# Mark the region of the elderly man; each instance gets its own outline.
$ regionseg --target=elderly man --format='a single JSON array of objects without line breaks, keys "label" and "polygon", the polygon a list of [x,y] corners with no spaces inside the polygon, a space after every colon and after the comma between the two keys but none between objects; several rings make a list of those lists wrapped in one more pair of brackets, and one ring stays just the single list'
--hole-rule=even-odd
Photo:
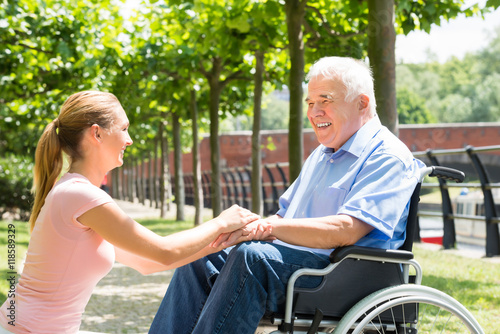
[{"label": "elderly man", "polygon": [[[328,254],[336,247],[354,244],[396,250],[404,241],[410,197],[418,181],[419,169],[424,165],[414,158],[406,146],[381,124],[377,114],[371,70],[362,62],[351,58],[327,57],[315,62],[308,75],[308,118],[321,145],[308,157],[298,178],[280,198],[280,209],[275,216],[255,222],[255,227],[272,231],[273,242],[245,242],[177,269],[149,333],[254,333],[264,313],[279,312],[284,308],[286,284],[291,273],[303,267],[322,268],[329,264]],[[298,287],[316,287],[322,279],[315,277],[304,277],[298,280]],[[222,236],[214,244],[229,245],[239,237],[237,231],[232,235]]]}]

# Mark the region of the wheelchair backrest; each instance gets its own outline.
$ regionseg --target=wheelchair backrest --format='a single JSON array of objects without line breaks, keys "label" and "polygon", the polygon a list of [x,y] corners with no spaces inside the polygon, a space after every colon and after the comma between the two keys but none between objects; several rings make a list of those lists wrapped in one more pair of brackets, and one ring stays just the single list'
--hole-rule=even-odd
[{"label": "wheelchair backrest", "polygon": [[412,252],[413,243],[417,232],[418,220],[418,206],[420,198],[419,195],[420,195],[421,183],[419,182],[416,186],[410,200],[409,214],[408,214],[406,230],[406,238],[404,244],[398,249]]}]

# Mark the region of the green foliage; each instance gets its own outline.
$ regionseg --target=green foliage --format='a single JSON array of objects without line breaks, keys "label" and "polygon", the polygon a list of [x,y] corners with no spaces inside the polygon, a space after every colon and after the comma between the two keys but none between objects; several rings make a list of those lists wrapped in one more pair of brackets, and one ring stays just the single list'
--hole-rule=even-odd
[{"label": "green foliage", "polygon": [[[219,116],[224,119],[228,115],[251,115],[253,69],[257,50],[265,51],[266,93],[282,87],[288,80],[289,63],[287,30],[283,1],[273,0],[262,1],[210,0],[134,2],[134,10],[126,13],[120,10],[120,0],[83,0],[77,1],[55,0],[2,0],[0,8],[0,155],[11,153],[32,158],[39,137],[48,122],[56,116],[62,103],[70,94],[83,89],[96,89],[110,91],[117,95],[131,120],[130,133],[135,143],[129,151],[135,156],[152,148],[158,131],[158,123],[168,118],[168,113],[179,113],[184,122],[188,120],[189,91],[196,86],[202,130],[208,127],[209,83],[206,74],[216,70],[215,61],[224,62],[218,78],[223,84],[219,104]],[[450,95],[462,96],[468,102],[457,118],[463,121],[499,119],[496,94],[498,78],[491,73],[499,73],[500,34],[496,33],[490,46],[477,56],[448,62],[443,65],[429,64],[425,67],[406,67],[413,78],[404,82],[408,91],[425,99],[427,108],[440,120],[450,116],[448,101],[459,104],[459,99]],[[303,30],[306,44],[306,67],[323,55],[347,55],[359,58],[366,57],[366,35],[373,27],[368,27],[368,14],[366,1],[340,1],[308,0]],[[449,20],[461,12],[467,15],[479,15],[490,9],[479,9],[477,5],[462,10],[463,0],[449,0],[431,3],[424,1],[398,0],[396,8],[396,28],[399,33],[407,33],[414,29],[428,30],[432,23],[439,24],[441,19]],[[263,110],[263,128],[287,128],[288,117],[273,110],[285,108],[284,103]],[[498,0],[488,0],[486,7],[498,8]],[[398,75],[398,85],[405,79]]]},{"label": "green foliage", "polygon": [[33,198],[30,189],[32,188],[33,180],[32,172],[33,164],[29,159],[12,155],[7,155],[9,156],[0,159],[0,218],[4,212],[8,212],[18,214],[21,219],[26,220],[28,219],[31,208]]},{"label": "green foliage", "polygon": [[488,6],[496,8],[500,7],[500,0],[488,0],[486,4],[486,6]]},{"label": "green foliage", "polygon": [[[463,59],[452,58],[442,64],[435,62],[430,62],[422,64],[400,64],[396,66],[397,84],[397,96],[398,108],[402,107],[408,100],[408,95],[413,96],[413,101],[429,111],[438,122],[448,123],[453,122],[493,122],[500,121],[500,99],[498,93],[500,89],[500,64],[499,59],[500,43],[500,25],[493,33],[489,44],[479,52],[467,54]],[[398,111],[404,113],[403,109]]]},{"label": "green foliage", "polygon": [[425,100],[421,97],[410,91],[406,88],[402,88],[397,90],[397,101],[398,119],[400,124],[421,124],[434,123],[435,119],[429,111],[425,105]]},{"label": "green foliage", "polygon": [[367,56],[367,34],[369,33],[368,20],[368,7],[366,1],[308,1],[308,6],[309,10],[306,13],[306,22],[305,26],[307,46],[306,55],[308,59],[308,63],[312,63],[322,57],[335,55],[338,56],[348,56],[361,59]]},{"label": "green foliage", "polygon": [[16,131],[0,131],[0,153],[12,152],[23,155],[33,155],[35,146],[41,133],[48,122],[57,115],[59,107],[66,97],[77,91],[85,89],[107,89],[113,73],[107,68],[114,63],[117,55],[122,53],[118,29],[121,25],[117,7],[108,0],[97,3],[91,0],[73,1],[69,2],[62,0],[20,0],[3,2],[0,11],[0,129],[16,128]]},{"label": "green foliage", "polygon": [[422,30],[428,33],[430,32],[432,24],[440,25],[443,19],[447,21],[454,18],[460,13],[470,16],[480,14],[480,10],[477,4],[467,8],[462,9],[465,0],[447,0],[428,2],[430,1],[397,0],[396,3],[396,33],[399,34],[403,33],[405,35],[414,30]]}]

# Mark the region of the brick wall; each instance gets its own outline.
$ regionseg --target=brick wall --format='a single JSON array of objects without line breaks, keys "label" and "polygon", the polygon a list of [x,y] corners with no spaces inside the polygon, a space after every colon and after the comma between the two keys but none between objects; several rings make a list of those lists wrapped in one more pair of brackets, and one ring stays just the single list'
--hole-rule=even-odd
[{"label": "brick wall", "polygon": [[[462,123],[458,124],[436,124],[414,125],[401,125],[399,131],[399,137],[413,152],[429,149],[451,149],[462,148],[468,145],[477,147],[482,146],[500,145],[500,123]],[[242,131],[228,134],[222,134],[219,139],[220,143],[221,161],[223,167],[247,166],[251,164],[251,131]],[[262,163],[264,164],[288,161],[288,132],[285,130],[261,131],[261,143],[265,148],[268,143],[268,138],[272,139],[275,149],[271,150],[264,148],[262,152]],[[319,145],[313,130],[306,128],[303,132],[304,140],[304,159]],[[209,137],[205,136],[200,144],[201,164],[201,170],[210,170],[210,152]],[[183,169],[185,173],[192,173],[192,155],[188,153],[183,155]]]}]

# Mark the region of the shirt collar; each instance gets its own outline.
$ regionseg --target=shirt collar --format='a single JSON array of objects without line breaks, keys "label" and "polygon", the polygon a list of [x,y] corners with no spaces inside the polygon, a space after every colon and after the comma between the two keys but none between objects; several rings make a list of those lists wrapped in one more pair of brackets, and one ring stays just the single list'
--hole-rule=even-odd
[{"label": "shirt collar", "polygon": [[[351,136],[348,140],[337,152],[346,151],[358,157],[359,157],[370,140],[382,127],[382,125],[378,116],[375,116],[360,128],[355,134]],[[327,147],[323,147],[323,153],[328,154],[335,153],[335,149]]]}]

